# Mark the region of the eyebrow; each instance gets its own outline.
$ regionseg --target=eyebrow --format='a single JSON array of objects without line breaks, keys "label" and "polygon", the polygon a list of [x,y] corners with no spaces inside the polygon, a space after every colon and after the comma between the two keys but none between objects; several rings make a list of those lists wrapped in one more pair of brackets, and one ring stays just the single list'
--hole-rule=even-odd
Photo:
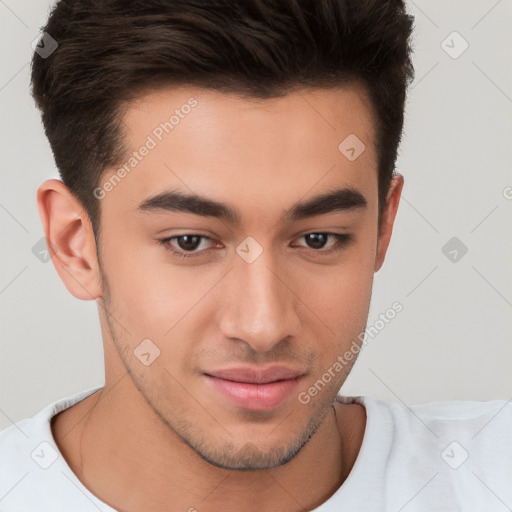
[{"label": "eyebrow", "polygon": [[[241,224],[241,216],[239,211],[221,202],[197,195],[190,195],[174,190],[161,193],[145,200],[139,205],[138,209],[145,212],[156,212],[161,211],[182,212],[209,217],[217,218],[236,225]],[[295,221],[311,217],[335,212],[366,208],[368,203],[363,194],[353,187],[336,189],[309,199],[301,203],[297,203],[285,214],[285,218],[290,221]]]}]

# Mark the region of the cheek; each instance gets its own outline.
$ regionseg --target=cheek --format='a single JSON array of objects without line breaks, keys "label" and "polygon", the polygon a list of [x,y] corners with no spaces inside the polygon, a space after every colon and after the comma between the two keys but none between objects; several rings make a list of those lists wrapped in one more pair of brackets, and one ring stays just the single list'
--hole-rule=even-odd
[{"label": "cheek", "polygon": [[312,299],[316,313],[322,321],[328,328],[327,335],[320,340],[325,348],[321,351],[331,358],[334,353],[342,353],[358,336],[364,329],[367,319],[371,295],[372,275],[351,273],[341,273],[330,280],[329,286],[321,290],[317,290],[316,294]]},{"label": "cheek", "polygon": [[162,334],[163,327],[162,323],[170,324],[173,311],[169,311],[168,296],[173,293],[172,286],[162,274],[162,269],[151,260],[152,255],[147,252],[142,245],[136,244],[118,234],[112,235],[100,245],[103,271],[108,282],[111,296],[111,312],[119,323],[126,327],[123,333],[129,332],[131,338],[135,339],[153,336]]},{"label": "cheek", "polygon": [[[360,336],[364,331],[367,321],[370,303],[374,272],[375,248],[373,240],[369,237],[366,243],[362,243],[338,266],[326,270],[324,275],[311,276],[304,284],[303,293],[307,299],[307,303],[321,321],[315,323],[316,329],[310,334],[316,343],[317,363],[313,372],[316,377],[321,374],[335,362],[339,356],[344,354],[353,347],[355,342],[359,347],[362,339]],[[339,383],[339,379],[346,377],[354,358],[351,364],[341,372],[336,373],[337,378],[332,380]]]},{"label": "cheek", "polygon": [[179,360],[179,352],[185,351],[185,344],[179,342],[184,338],[184,331],[188,330],[190,335],[194,334],[198,328],[205,328],[197,314],[205,312],[205,304],[209,304],[208,294],[220,277],[214,273],[200,272],[197,267],[175,266],[168,261],[165,249],[148,244],[134,244],[119,237],[112,237],[102,248],[101,255],[103,271],[108,281],[111,295],[111,302],[109,309],[119,326],[116,330],[119,341],[130,346],[135,346],[148,337],[164,352],[167,347],[173,347],[175,357]]},{"label": "cheek", "polygon": [[319,269],[311,275],[304,285],[305,295],[316,308],[316,312],[338,334],[341,326],[345,330],[353,323],[357,325],[362,321],[366,321],[366,315],[368,310],[374,274],[375,250],[375,241],[370,238],[366,241],[359,241],[357,246],[351,249],[338,265],[324,269]]}]

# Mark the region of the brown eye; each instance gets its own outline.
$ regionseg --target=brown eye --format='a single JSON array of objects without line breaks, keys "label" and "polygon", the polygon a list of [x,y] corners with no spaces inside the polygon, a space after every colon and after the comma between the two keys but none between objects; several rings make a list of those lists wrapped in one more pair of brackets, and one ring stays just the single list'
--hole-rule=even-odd
[{"label": "brown eye", "polygon": [[315,249],[322,249],[325,245],[329,239],[329,235],[325,233],[309,233],[311,234],[303,235],[309,247]]},{"label": "brown eye", "polygon": [[199,245],[203,237],[198,235],[184,235],[176,237],[179,248],[188,251],[194,251]]},{"label": "brown eye", "polygon": [[[309,233],[300,237],[306,241],[306,247],[320,253],[329,253],[332,251],[338,251],[347,245],[352,241],[352,235],[347,234],[327,233],[317,232],[319,233]],[[332,243],[328,244],[329,240],[332,240]]]},{"label": "brown eye", "polygon": [[164,247],[167,250],[173,255],[181,257],[186,257],[199,256],[206,253],[209,245],[208,242],[212,242],[211,238],[203,235],[193,234],[186,234],[184,235],[177,235],[160,240],[159,241]]}]

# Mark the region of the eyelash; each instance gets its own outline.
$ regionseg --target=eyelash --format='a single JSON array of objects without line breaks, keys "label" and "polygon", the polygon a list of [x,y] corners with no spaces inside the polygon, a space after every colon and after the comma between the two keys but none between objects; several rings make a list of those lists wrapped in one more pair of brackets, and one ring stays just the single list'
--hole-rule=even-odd
[{"label": "eyelash", "polygon": [[[336,240],[335,246],[327,250],[315,249],[304,247],[307,250],[311,251],[316,254],[328,255],[340,252],[353,241],[353,236],[350,234],[343,234],[324,232],[310,232],[300,236],[302,238],[312,234],[321,234],[326,235]],[[166,250],[171,252],[172,255],[182,258],[201,256],[204,250],[195,252],[181,252],[173,250],[169,242],[172,240],[180,238],[184,236],[196,236],[201,238],[201,240],[212,240],[210,237],[202,235],[192,234],[185,234],[181,235],[176,235],[159,240],[159,242]]]}]

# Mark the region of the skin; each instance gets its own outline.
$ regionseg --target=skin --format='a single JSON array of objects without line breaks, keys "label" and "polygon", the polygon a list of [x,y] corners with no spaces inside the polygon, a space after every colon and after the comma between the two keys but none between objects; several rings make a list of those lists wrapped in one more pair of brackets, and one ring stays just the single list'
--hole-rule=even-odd
[{"label": "skin", "polygon": [[[352,366],[343,368],[305,405],[296,396],[311,387],[351,345],[366,326],[374,273],[381,268],[389,243],[403,185],[403,176],[394,176],[379,230],[374,122],[365,91],[356,85],[339,89],[304,89],[273,100],[254,100],[192,87],[156,90],[131,103],[124,117],[126,145],[132,151],[140,147],[155,128],[192,96],[198,105],[118,184],[101,199],[101,235],[98,261],[91,223],[80,204],[58,179],[42,183],[37,196],[45,235],[55,249],[51,258],[68,291],[81,300],[97,300],[105,354],[105,387],[55,417],[52,426],[54,437],[71,469],[91,492],[120,511],[172,510],[225,511],[311,510],[326,500],[343,484],[357,457],[367,423],[364,406],[333,402]],[[286,401],[268,411],[249,411],[233,405],[208,384],[205,372],[238,366],[261,367],[276,363],[301,371],[302,378]],[[185,212],[138,210],[144,200],[169,189],[196,194],[222,202],[239,211],[241,224]],[[367,199],[367,206],[290,221],[283,216],[295,204],[335,188],[353,186]],[[207,235],[192,258],[175,257],[160,239],[185,234]],[[332,238],[321,248],[309,245],[308,233],[352,234],[353,240],[337,252],[325,253],[337,244]],[[348,134],[356,134],[367,149],[352,163],[337,148]],[[249,264],[235,250],[247,236],[254,237],[264,252]],[[147,367],[133,353],[143,339],[151,339],[161,354]],[[176,238],[170,249],[181,251]],[[117,168],[105,173],[104,184]]]}]

